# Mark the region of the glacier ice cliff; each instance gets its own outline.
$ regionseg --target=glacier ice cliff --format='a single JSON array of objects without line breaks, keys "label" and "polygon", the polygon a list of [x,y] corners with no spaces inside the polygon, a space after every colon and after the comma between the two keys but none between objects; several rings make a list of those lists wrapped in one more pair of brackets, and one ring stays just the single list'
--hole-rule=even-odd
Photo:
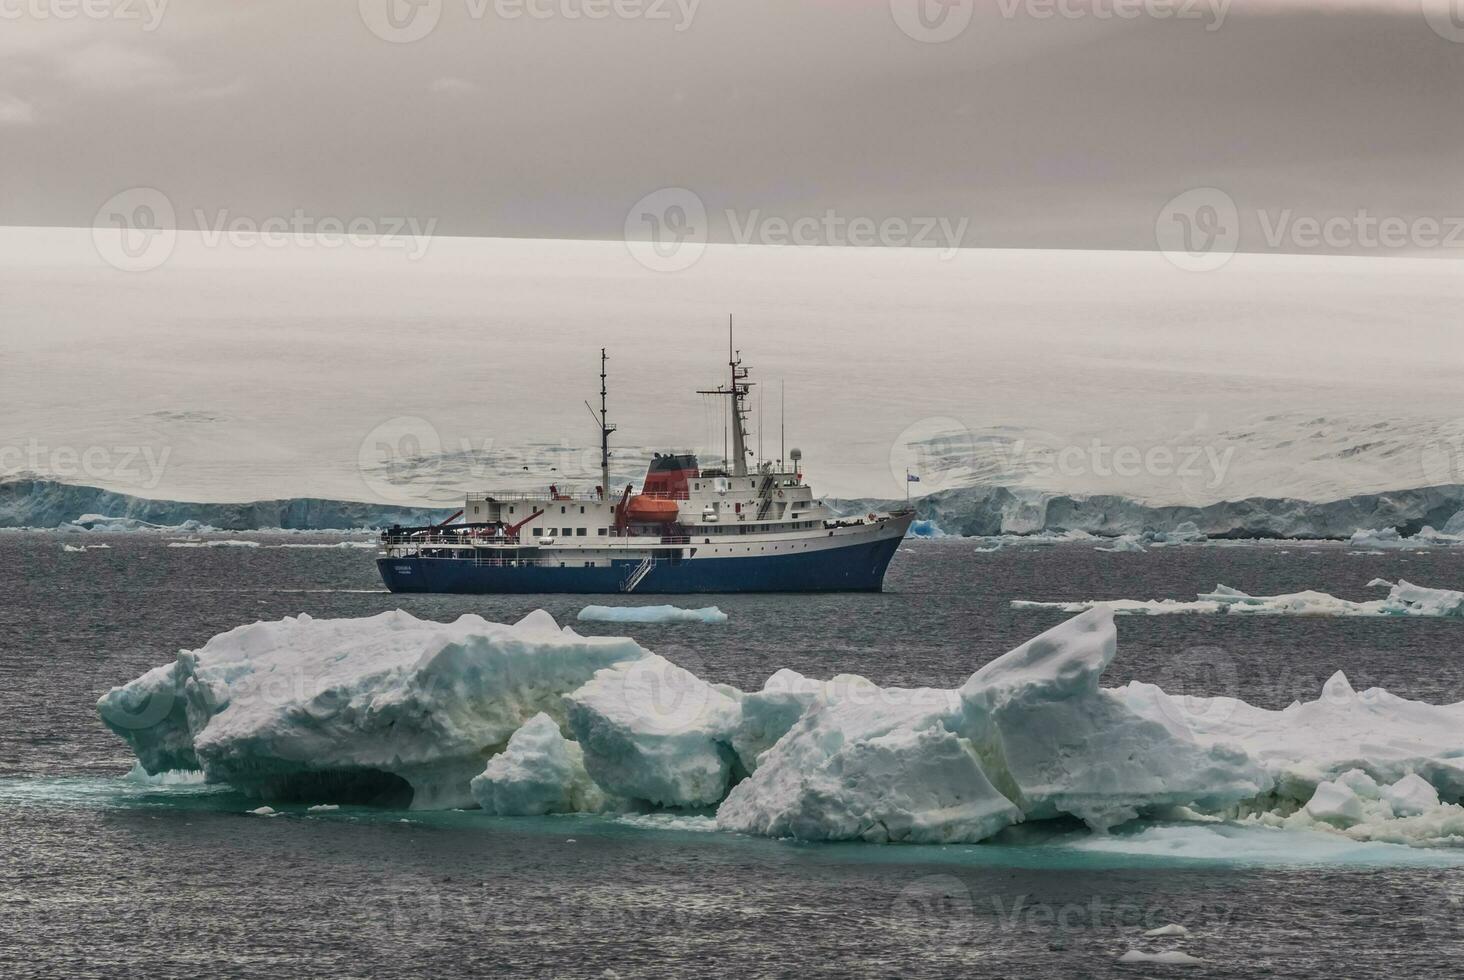
[{"label": "glacier ice cliff", "polygon": [[30,476],[18,476],[0,480],[0,527],[56,528],[77,522],[102,529],[125,529],[150,525],[169,528],[192,525],[225,530],[250,530],[274,528],[308,530],[421,525],[446,519],[453,510],[411,507],[315,498],[291,498],[240,503],[203,503],[153,499]]},{"label": "glacier ice cliff", "polygon": [[[1137,536],[1148,542],[1171,542],[1187,538],[1278,538],[1347,540],[1358,532],[1394,532],[1417,543],[1443,543],[1464,534],[1464,484],[1363,494],[1335,501],[1259,497],[1199,506],[1154,506],[1122,496],[1078,496],[993,486],[956,487],[913,500],[918,519],[911,533],[921,537],[1086,534],[1107,538]],[[0,478],[0,527],[56,528],[90,517],[86,524],[103,528],[129,523],[162,526],[194,524],[225,530],[285,529],[331,530],[423,524],[448,518],[452,509],[411,507],[318,498],[293,498],[235,503],[197,503],[153,499],[25,475]],[[904,501],[866,498],[830,501],[838,512],[850,514],[903,506]]]},{"label": "glacier ice cliff", "polygon": [[1112,609],[1098,605],[982,666],[957,688],[885,688],[854,674],[818,681],[784,669],[754,693],[710,683],[628,639],[580,636],[540,610],[509,626],[468,615],[443,625],[396,611],[364,619],[316,620],[302,616],[238,627],[104,695],[97,704],[103,721],[129,743],[148,774],[191,769],[268,802],[368,802],[425,809],[478,807],[501,816],[572,812],[714,812],[720,830],[800,839],[927,843],[983,841],[1018,823],[1072,817],[1101,832],[1139,818],[1226,820],[1395,843],[1435,844],[1464,838],[1464,704],[1433,705],[1400,698],[1380,689],[1358,691],[1338,672],[1314,700],[1270,711],[1229,696],[1175,696],[1142,681],[1107,689],[1100,682],[1119,650]]},{"label": "glacier ice cliff", "polygon": [[[1074,532],[1110,537],[1174,531],[1189,522],[1206,538],[1267,538],[1348,540],[1356,531],[1393,529],[1403,536],[1416,535],[1426,527],[1445,530],[1464,525],[1464,485],[1448,485],[1363,494],[1331,501],[1259,497],[1194,506],[1154,506],[1123,496],[1050,494],[1035,490],[985,486],[957,487],[932,493],[912,501],[919,520],[929,522],[927,536],[935,536],[935,528],[944,534],[972,537]],[[896,501],[860,499],[835,501],[842,512],[855,513],[886,508]]]}]

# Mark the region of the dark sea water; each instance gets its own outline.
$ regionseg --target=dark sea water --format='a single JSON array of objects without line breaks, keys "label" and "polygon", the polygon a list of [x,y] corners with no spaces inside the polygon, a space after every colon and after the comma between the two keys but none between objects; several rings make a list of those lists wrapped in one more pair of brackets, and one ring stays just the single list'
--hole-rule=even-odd
[{"label": "dark sea water", "polygon": [[[361,616],[396,607],[443,620],[468,612],[510,621],[539,606],[570,622],[586,598],[393,596],[380,591],[369,550],[271,547],[341,540],[323,535],[250,535],[265,547],[172,548],[157,535],[0,534],[0,977],[467,975],[596,976],[1340,976],[1457,974],[1464,949],[1464,852],[1336,843],[1274,844],[1275,834],[1147,827],[1100,850],[1080,827],[1025,828],[992,845],[940,847],[793,844],[707,832],[705,820],[493,819],[471,811],[428,814],[352,808],[312,814],[296,806],[273,818],[246,814],[258,802],[206,785],[151,785],[125,777],[131,756],[95,717],[99,694],[239,623],[288,615]],[[783,665],[817,677],[852,670],[884,684],[954,686],[988,660],[1066,617],[1060,612],[1011,610],[1010,599],[1187,598],[1222,583],[1262,595],[1314,588],[1352,599],[1377,598],[1376,576],[1449,589],[1464,586],[1464,550],[1356,555],[1339,545],[1206,546],[1109,555],[1082,544],[978,553],[971,541],[912,542],[897,555],[883,595],[705,597],[731,614],[727,626],[576,624],[581,632],[625,632],[706,678],[752,689]],[[1271,617],[1120,617],[1120,654],[1105,683],[1149,679],[1174,692],[1234,694],[1271,708],[1314,697],[1338,668],[1360,688],[1379,684],[1400,695],[1436,701],[1464,701],[1464,622]],[[1119,966],[1124,951],[1182,949],[1207,961],[1196,967]],[[1194,934],[1185,941],[1144,939],[1143,929],[1183,922]],[[62,543],[111,544],[111,549],[66,553]]]}]

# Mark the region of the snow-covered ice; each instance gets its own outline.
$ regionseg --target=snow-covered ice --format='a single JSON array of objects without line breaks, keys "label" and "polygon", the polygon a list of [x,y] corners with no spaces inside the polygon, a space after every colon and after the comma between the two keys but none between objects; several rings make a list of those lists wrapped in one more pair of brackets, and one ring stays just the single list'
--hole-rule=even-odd
[{"label": "snow-covered ice", "polygon": [[737,760],[730,738],[738,720],[737,698],[657,655],[652,654],[604,668],[565,698],[569,728],[584,751],[585,766],[596,783],[612,794],[661,806],[681,807],[715,805],[727,794]]},{"label": "snow-covered ice", "polygon": [[257,548],[261,547],[261,543],[257,541],[241,539],[214,539],[203,541],[175,541],[166,543],[168,548],[207,548],[236,547]]},{"label": "snow-covered ice", "polygon": [[1432,547],[1446,547],[1464,544],[1464,513],[1463,509],[1445,525],[1445,530],[1440,531],[1426,525],[1414,535],[1406,536],[1393,527],[1378,529],[1360,529],[1351,536],[1348,543],[1352,548],[1377,551],[1396,550],[1413,550]]},{"label": "snow-covered ice", "polygon": [[1121,536],[1115,539],[1108,545],[1096,547],[1095,551],[1113,553],[1145,553],[1146,549],[1140,542],[1140,536],[1131,534]]},{"label": "snow-covered ice", "polygon": [[1013,600],[1011,604],[1014,609],[1055,609],[1067,612],[1080,612],[1100,606],[1108,607],[1117,615],[1211,614],[1453,618],[1464,617],[1464,592],[1418,586],[1400,580],[1397,584],[1380,579],[1369,582],[1369,587],[1384,587],[1390,590],[1387,598],[1366,601],[1345,600],[1316,590],[1270,596],[1254,596],[1222,584],[1209,593],[1202,593],[1194,600],[1135,600],[1131,599],[1064,601]]},{"label": "snow-covered ice", "polygon": [[695,623],[722,624],[728,621],[728,615],[715,606],[695,609],[687,609],[669,605],[641,606],[617,606],[591,605],[583,608],[576,617],[581,621],[636,623]]},{"label": "snow-covered ice", "polygon": [[504,751],[492,757],[483,773],[471,780],[471,792],[484,812],[505,816],[524,816],[573,812],[592,812],[608,808],[607,798],[586,772],[583,752],[577,744],[564,738],[557,723],[546,713],[540,712],[513,733]]},{"label": "snow-covered ice", "polygon": [[239,627],[103,696],[98,703],[102,720],[129,743],[147,770],[202,769],[210,780],[226,782],[265,798],[338,802],[408,793],[414,808],[474,806],[468,783],[525,722],[542,711],[559,720],[564,716],[562,696],[589,680],[600,668],[650,655],[630,638],[584,637],[558,627],[547,613],[536,611],[510,627],[467,614],[449,624],[425,621],[397,610],[362,619],[316,620],[304,615]]},{"label": "snow-covered ice", "polygon": [[405,789],[414,808],[480,807],[504,815],[587,811],[695,816],[725,831],[814,840],[978,842],[1018,823],[1074,816],[1102,834],[1073,845],[1104,852],[1223,859],[1241,837],[1269,855],[1336,856],[1338,847],[1433,846],[1464,841],[1464,704],[1430,705],[1372,689],[1359,692],[1338,672],[1314,699],[1270,711],[1227,696],[1172,696],[1152,684],[1101,685],[1118,649],[1112,609],[1095,607],[982,666],[959,688],[884,688],[854,674],[818,681],[784,669],[753,693],[713,684],[626,639],[579,636],[540,610],[509,627],[468,615],[444,625],[397,612],[356,620],[287,619],[237,628],[103,696],[101,717],[130,744],[148,773],[193,769],[273,803],[395,801]]},{"label": "snow-covered ice", "polygon": [[1204,964],[1204,960],[1186,952],[1175,950],[1155,952],[1148,952],[1137,950],[1128,950],[1117,959],[1120,964],[1188,965]]},{"label": "snow-covered ice", "polygon": [[1155,928],[1145,931],[1144,935],[1147,937],[1186,937],[1190,935],[1190,930],[1186,927],[1180,924],[1167,924],[1167,925]]}]

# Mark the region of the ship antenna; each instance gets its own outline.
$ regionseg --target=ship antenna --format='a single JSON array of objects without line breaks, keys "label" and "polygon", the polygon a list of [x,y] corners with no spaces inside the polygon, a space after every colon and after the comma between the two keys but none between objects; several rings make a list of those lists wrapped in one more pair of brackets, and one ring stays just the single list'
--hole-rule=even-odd
[{"label": "ship antenna", "polygon": [[[607,499],[609,492],[609,450],[608,443],[609,437],[617,427],[608,423],[607,380],[606,363],[608,359],[606,348],[602,348],[601,353],[600,391],[601,399],[601,407],[598,420],[601,433],[602,454],[601,463],[602,479],[600,487],[601,500]],[[595,414],[591,407],[591,415]]]},{"label": "ship antenna", "polygon": [[[746,446],[747,437],[746,422],[750,410],[745,402],[753,383],[746,380],[750,369],[743,367],[734,344],[732,329],[732,318],[729,314],[729,355],[730,387],[720,386],[714,390],[702,390],[700,394],[717,395],[727,398],[729,403],[724,432],[724,460],[732,463],[730,476],[747,477],[747,458],[749,452]],[[729,452],[725,444],[728,434],[730,428],[731,447]]]},{"label": "ship antenna", "polygon": [[783,472],[786,456],[785,452],[786,446],[786,415],[785,411],[786,393],[786,379],[781,379],[780,384],[780,449],[779,470]]}]

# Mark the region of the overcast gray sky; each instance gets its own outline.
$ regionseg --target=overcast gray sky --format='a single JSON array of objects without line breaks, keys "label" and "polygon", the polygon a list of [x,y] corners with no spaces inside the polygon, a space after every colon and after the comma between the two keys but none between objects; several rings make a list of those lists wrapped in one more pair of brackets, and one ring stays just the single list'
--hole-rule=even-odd
[{"label": "overcast gray sky", "polygon": [[[964,246],[1151,248],[1165,203],[1191,188],[1216,187],[1237,205],[1243,250],[1368,251],[1366,216],[1408,223],[1404,252],[1464,248],[1464,0],[979,0],[609,0],[251,0],[0,0],[0,224],[91,225],[101,204],[128,187],[159,188],[175,207],[178,226],[293,215],[435,220],[438,235],[621,238],[639,200],[663,187],[688,188],[705,206],[714,240],[767,232],[766,218],[818,218],[820,240],[839,236],[823,220],[946,218]],[[1334,242],[1311,245],[1305,219],[1319,222],[1350,215]]]}]

